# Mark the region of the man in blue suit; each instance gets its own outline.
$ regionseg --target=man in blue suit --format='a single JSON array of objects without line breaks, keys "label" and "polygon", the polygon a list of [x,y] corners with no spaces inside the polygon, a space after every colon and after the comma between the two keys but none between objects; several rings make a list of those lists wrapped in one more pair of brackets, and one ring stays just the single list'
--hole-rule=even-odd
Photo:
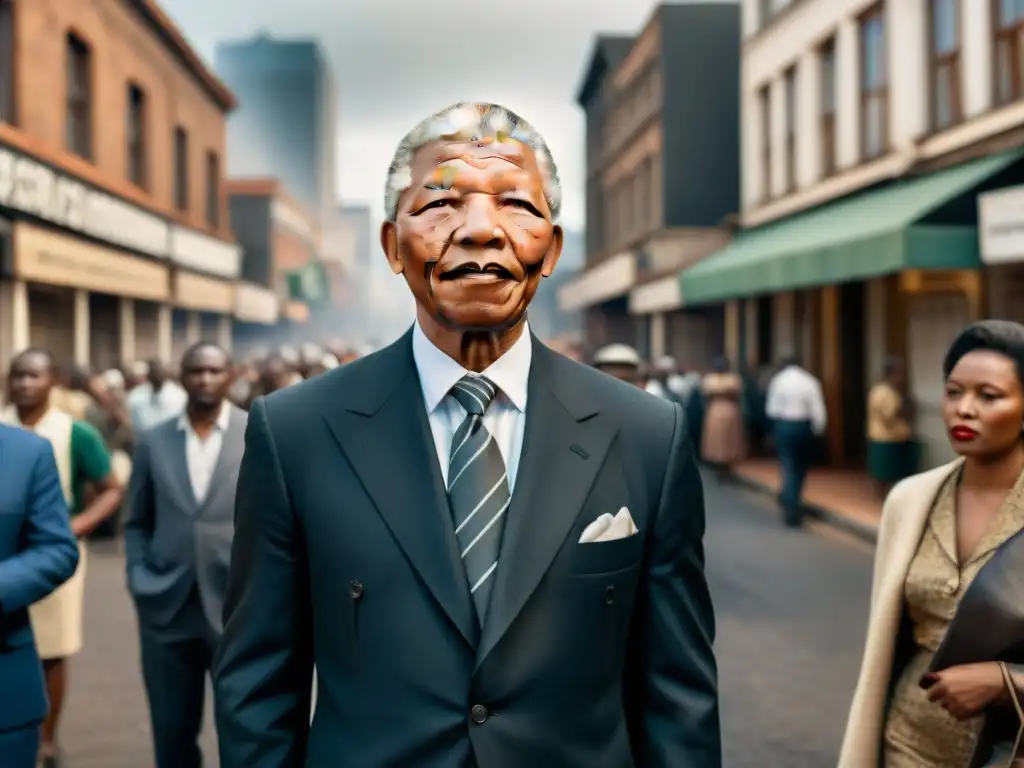
[{"label": "man in blue suit", "polygon": [[52,449],[45,439],[19,428],[0,425],[0,691],[18,694],[0,696],[0,763],[6,768],[32,768],[36,765],[40,726],[48,707],[42,673],[27,610],[28,606],[47,596],[72,576],[78,564],[78,546],[69,526],[69,515]]}]

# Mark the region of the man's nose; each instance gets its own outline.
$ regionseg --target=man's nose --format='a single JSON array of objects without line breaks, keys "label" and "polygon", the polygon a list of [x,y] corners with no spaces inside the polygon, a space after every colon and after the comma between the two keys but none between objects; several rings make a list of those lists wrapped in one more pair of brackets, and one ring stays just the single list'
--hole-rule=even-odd
[{"label": "man's nose", "polygon": [[498,226],[496,205],[490,197],[485,195],[473,195],[467,201],[465,207],[465,219],[458,234],[458,239],[461,244],[482,247],[502,248],[505,243],[505,235],[502,229]]}]

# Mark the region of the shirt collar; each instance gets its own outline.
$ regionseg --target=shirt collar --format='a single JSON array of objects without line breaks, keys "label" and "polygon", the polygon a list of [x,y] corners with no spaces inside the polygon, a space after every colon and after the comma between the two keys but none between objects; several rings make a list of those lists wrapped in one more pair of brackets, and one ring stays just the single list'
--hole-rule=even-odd
[{"label": "shirt collar", "polygon": [[[428,413],[432,413],[441,403],[458,381],[470,372],[434,345],[416,322],[413,331],[412,345],[414,359],[419,375],[425,403]],[[529,328],[526,324],[521,335],[510,348],[481,374],[491,380],[518,411],[525,412],[529,374],[532,357],[532,343]]]},{"label": "shirt collar", "polygon": [[[214,424],[215,431],[226,432],[229,423],[231,412],[227,402],[222,403],[220,411]],[[177,428],[180,430],[189,431],[193,429],[188,416],[187,409],[180,414],[177,423]]]}]

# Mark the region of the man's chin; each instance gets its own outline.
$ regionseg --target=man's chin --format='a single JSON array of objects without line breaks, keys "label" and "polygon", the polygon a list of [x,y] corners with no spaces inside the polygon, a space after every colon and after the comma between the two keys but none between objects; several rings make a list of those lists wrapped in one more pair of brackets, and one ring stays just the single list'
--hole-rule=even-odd
[{"label": "man's chin", "polygon": [[526,312],[517,307],[511,309],[504,306],[475,305],[456,308],[440,307],[437,316],[442,325],[452,330],[461,332],[488,333],[500,334],[515,326],[522,318]]}]

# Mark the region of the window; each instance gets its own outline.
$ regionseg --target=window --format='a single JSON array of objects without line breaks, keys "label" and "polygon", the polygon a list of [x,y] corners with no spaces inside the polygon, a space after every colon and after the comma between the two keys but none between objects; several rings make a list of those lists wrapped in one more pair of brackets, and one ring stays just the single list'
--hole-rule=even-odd
[{"label": "window", "polygon": [[865,160],[875,159],[885,153],[888,143],[888,102],[886,42],[884,22],[884,9],[880,6],[862,18],[860,30],[861,80],[861,117],[862,155]]},{"label": "window", "polygon": [[127,143],[127,163],[129,180],[138,187],[146,188],[148,183],[147,173],[146,140],[146,111],[147,105],[145,92],[137,85],[129,84],[127,95],[126,129]]},{"label": "window", "polygon": [[959,0],[930,0],[931,27],[930,31],[931,93],[931,117],[933,130],[941,130],[947,128],[960,121],[962,115],[960,92],[960,50],[958,8]]},{"label": "window", "polygon": [[797,185],[796,172],[797,159],[796,150],[796,138],[798,114],[797,109],[797,68],[794,66],[787,70],[784,77],[785,97],[785,131],[786,191],[791,192],[795,190]]},{"label": "window", "polygon": [[826,43],[821,50],[821,123],[822,145],[822,176],[828,176],[835,172],[837,164],[836,141],[836,111],[837,107],[836,88],[837,79],[835,39]]},{"label": "window", "polygon": [[221,203],[220,188],[220,167],[218,155],[212,151],[206,153],[206,221],[210,227],[216,229],[220,224]]},{"label": "window", "polygon": [[999,107],[1024,97],[1024,0],[994,0],[994,42],[995,60],[994,64],[995,100]]},{"label": "window", "polygon": [[66,95],[66,142],[69,150],[85,159],[92,159],[92,138],[91,79],[92,69],[91,52],[86,43],[73,34],[68,33],[66,42],[67,72]]},{"label": "window", "polygon": [[763,201],[771,198],[772,194],[771,151],[771,107],[770,86],[765,85],[759,92],[759,97],[761,148],[761,163],[762,179],[761,188]]},{"label": "window", "polygon": [[14,37],[13,0],[0,0],[0,122],[15,123],[14,51]]},{"label": "window", "polygon": [[188,135],[184,128],[178,126],[174,132],[174,195],[175,205],[178,211],[185,212],[189,207],[189,181],[188,164],[189,156]]}]

